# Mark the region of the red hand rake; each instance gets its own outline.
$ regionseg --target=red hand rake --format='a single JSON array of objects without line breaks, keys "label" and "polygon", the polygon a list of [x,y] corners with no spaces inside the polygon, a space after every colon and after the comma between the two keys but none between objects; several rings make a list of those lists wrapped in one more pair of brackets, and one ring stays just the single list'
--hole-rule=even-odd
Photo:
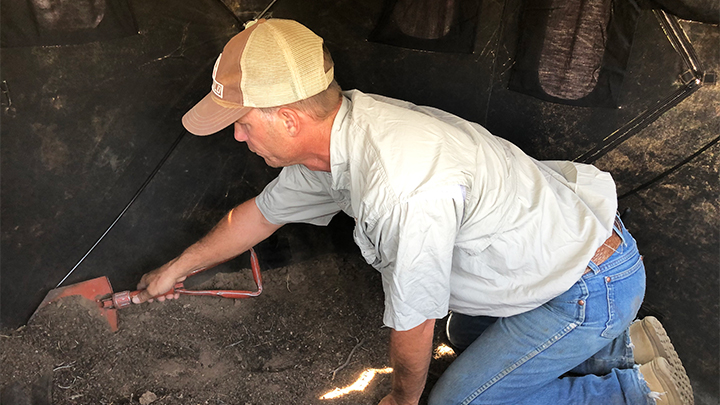
[{"label": "red hand rake", "polygon": [[[101,315],[106,319],[113,332],[118,330],[117,310],[131,305],[132,297],[136,296],[141,291],[123,291],[114,294],[109,279],[105,276],[97,278],[64,287],[57,288],[50,291],[36,310],[33,316],[42,308],[64,297],[77,295],[96,302]],[[162,294],[177,293],[185,295],[214,296],[236,299],[254,297],[261,294],[263,290],[262,279],[256,252],[251,248],[251,268],[254,280],[257,286],[257,291],[229,290],[190,290],[186,289],[183,282],[179,282],[168,293]],[[189,277],[205,270],[201,269],[190,273]]]}]

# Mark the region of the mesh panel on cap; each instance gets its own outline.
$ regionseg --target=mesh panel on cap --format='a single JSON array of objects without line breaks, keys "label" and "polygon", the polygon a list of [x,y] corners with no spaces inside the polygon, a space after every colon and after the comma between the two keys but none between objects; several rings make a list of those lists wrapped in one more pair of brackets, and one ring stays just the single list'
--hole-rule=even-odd
[{"label": "mesh panel on cap", "polygon": [[241,86],[244,97],[244,105],[254,107],[272,107],[292,103],[312,96],[326,89],[330,83],[324,71],[322,39],[300,24],[293,21],[276,19],[263,23],[257,27],[248,40],[241,62],[241,66],[243,73]]}]

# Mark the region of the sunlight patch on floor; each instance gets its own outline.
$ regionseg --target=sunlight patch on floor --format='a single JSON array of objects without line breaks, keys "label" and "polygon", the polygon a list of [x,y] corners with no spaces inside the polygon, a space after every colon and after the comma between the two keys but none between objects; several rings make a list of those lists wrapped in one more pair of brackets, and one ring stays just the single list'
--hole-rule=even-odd
[{"label": "sunlight patch on floor", "polygon": [[433,356],[434,359],[439,359],[443,357],[450,356],[454,356],[455,354],[454,350],[450,347],[444,344],[440,344],[434,351]]},{"label": "sunlight patch on floor", "polygon": [[363,391],[368,386],[375,376],[377,374],[385,374],[390,373],[394,370],[389,367],[381,369],[377,369],[373,368],[365,370],[358,379],[351,385],[344,388],[336,388],[320,397],[320,399],[334,399],[345,395],[353,391]]}]

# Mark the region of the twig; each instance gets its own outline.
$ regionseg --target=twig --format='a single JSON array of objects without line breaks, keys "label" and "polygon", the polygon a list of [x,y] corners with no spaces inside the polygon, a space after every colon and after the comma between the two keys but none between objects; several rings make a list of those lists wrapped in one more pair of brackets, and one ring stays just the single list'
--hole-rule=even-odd
[{"label": "twig", "polygon": [[286,287],[289,293],[290,292],[291,292],[290,288],[289,287],[290,275],[289,271],[286,278]]},{"label": "twig", "polygon": [[361,346],[365,339],[364,338],[359,341],[351,351],[347,358],[347,359],[344,364],[343,364],[334,370],[333,369],[332,375],[332,379],[330,380],[334,380],[336,373],[344,368],[349,364],[352,357],[356,350]]},{"label": "twig", "polygon": [[67,364],[62,364],[59,366],[54,368],[53,371],[57,371],[62,369],[71,368],[76,364],[76,360],[72,362]]},{"label": "twig", "polygon": [[265,344],[271,344],[276,342],[280,340],[278,339],[270,341],[260,343],[252,347],[258,347]]},{"label": "twig", "polygon": [[226,347],[226,348],[231,347],[233,347],[237,345],[242,342],[242,339],[238,341],[227,346]]}]

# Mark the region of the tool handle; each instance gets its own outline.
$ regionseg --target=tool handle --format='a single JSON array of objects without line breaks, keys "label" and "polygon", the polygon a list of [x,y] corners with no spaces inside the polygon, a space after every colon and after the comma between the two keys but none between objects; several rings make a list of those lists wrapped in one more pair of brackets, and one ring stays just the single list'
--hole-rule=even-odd
[{"label": "tool handle", "polygon": [[[115,293],[109,298],[102,300],[102,304],[103,308],[110,308],[121,309],[132,305],[132,298],[139,294],[143,290],[139,290],[133,291],[126,290],[121,292]],[[163,296],[177,292],[178,288],[182,289],[185,286],[180,282],[175,285],[171,290],[165,293],[158,296],[152,297],[153,299],[158,297]]]},{"label": "tool handle", "polygon": [[[179,282],[169,291],[153,298],[170,294],[177,293],[185,295],[208,296],[217,296],[225,298],[238,299],[242,298],[255,297],[261,294],[263,290],[262,279],[259,266],[259,262],[255,251],[251,247],[250,251],[251,255],[251,268],[254,280],[257,286],[257,291],[231,290],[186,290],[183,282]],[[124,291],[112,294],[110,298],[102,300],[102,307],[120,309],[132,305],[132,298],[139,294],[142,290]],[[188,277],[205,270],[201,269],[190,273]]]},{"label": "tool handle", "polygon": [[[175,285],[174,292],[185,295],[206,296],[216,296],[225,298],[238,299],[259,296],[263,290],[262,277],[260,271],[258,258],[253,248],[250,249],[251,268],[254,280],[257,286],[257,291],[233,290],[191,290],[185,289],[182,282]],[[188,277],[205,270],[201,269],[191,273]]]}]

